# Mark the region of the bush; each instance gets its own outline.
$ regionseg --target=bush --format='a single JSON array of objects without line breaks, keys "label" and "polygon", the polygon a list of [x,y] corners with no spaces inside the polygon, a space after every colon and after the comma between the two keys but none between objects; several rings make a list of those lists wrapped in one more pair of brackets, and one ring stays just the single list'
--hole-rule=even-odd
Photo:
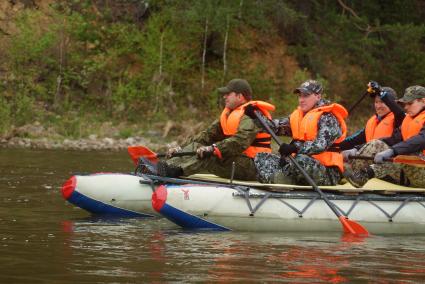
[{"label": "bush", "polygon": [[10,127],[10,122],[11,124],[10,117],[11,113],[9,104],[8,104],[6,100],[0,96],[0,135],[4,134]]},{"label": "bush", "polygon": [[25,94],[19,93],[13,97],[12,112],[13,122],[16,126],[20,126],[34,121],[35,119],[36,121],[37,114],[34,107],[34,98],[31,97]]},{"label": "bush", "polygon": [[[396,1],[390,5],[379,1],[344,1],[355,11],[357,16],[341,6],[338,1],[276,0],[252,1],[163,1],[127,1],[102,1],[75,0],[71,1],[56,1],[48,11],[24,9],[16,19],[17,33],[2,37],[1,51],[3,56],[2,70],[7,70],[2,77],[0,121],[0,131],[6,132],[9,124],[21,125],[33,120],[34,104],[59,116],[63,135],[82,136],[80,117],[96,113],[96,120],[116,120],[132,122],[172,119],[208,119],[219,114],[221,107],[215,89],[234,77],[243,77],[249,80],[255,92],[256,98],[272,102],[277,106],[277,115],[290,113],[298,103],[292,91],[299,83],[312,77],[323,81],[328,99],[350,105],[364,92],[367,81],[373,80],[395,88],[400,94],[408,85],[425,84],[425,26],[423,22],[424,10],[420,0]],[[274,62],[272,56],[288,56],[288,52],[298,59],[289,61],[291,70],[282,64]],[[35,114],[46,122],[50,119],[47,114],[39,112]],[[69,113],[78,109],[78,119]],[[288,81],[288,74],[296,74]],[[359,108],[359,114],[368,110]]]}]

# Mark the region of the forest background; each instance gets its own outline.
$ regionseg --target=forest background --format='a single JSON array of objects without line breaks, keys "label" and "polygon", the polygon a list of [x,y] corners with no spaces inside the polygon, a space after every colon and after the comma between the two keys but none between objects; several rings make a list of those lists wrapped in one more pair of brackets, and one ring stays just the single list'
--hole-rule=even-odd
[{"label": "forest background", "polygon": [[[425,0],[372,0],[366,1],[344,0],[190,0],[182,1],[160,0],[70,0],[66,1],[38,0],[3,0],[0,5],[0,137],[7,139],[18,136],[29,137],[39,135],[53,139],[79,139],[90,135],[120,137],[151,135],[167,140],[183,140],[211,122],[221,111],[220,100],[215,88],[226,84],[231,78],[245,78],[251,83],[256,99],[268,101],[278,106],[274,116],[287,115],[298,103],[292,92],[297,85],[309,78],[319,79],[324,85],[326,97],[349,107],[365,92],[367,82],[374,79],[385,86],[391,86],[401,95],[409,85],[425,85]],[[361,126],[373,112],[371,99],[365,99],[350,118],[349,125],[352,131]],[[42,132],[21,131],[32,125],[42,127]]]}]

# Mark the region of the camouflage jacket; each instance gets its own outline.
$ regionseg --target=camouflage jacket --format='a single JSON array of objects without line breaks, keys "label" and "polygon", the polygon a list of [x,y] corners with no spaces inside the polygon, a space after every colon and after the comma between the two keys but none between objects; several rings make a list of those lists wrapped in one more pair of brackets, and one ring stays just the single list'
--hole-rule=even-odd
[{"label": "camouflage jacket", "polygon": [[[342,135],[341,127],[336,117],[331,113],[324,113],[320,118],[318,124],[318,132],[315,140],[311,141],[298,141],[294,140],[290,143],[293,144],[297,147],[299,154],[303,154],[310,155],[317,154],[326,151],[334,142],[337,139]],[[276,128],[277,135],[292,136],[289,117],[282,118],[273,120]],[[322,99],[315,105],[318,107],[330,104],[327,100]]]},{"label": "camouflage jacket", "polygon": [[189,143],[198,143],[202,145],[209,145],[216,144],[224,158],[235,155],[236,154],[240,154],[251,145],[254,141],[256,137],[257,133],[263,131],[258,121],[252,119],[246,115],[243,115],[241,119],[239,124],[238,129],[235,135],[229,137],[224,134],[218,119],[213,122],[208,128],[197,135],[190,140]]}]

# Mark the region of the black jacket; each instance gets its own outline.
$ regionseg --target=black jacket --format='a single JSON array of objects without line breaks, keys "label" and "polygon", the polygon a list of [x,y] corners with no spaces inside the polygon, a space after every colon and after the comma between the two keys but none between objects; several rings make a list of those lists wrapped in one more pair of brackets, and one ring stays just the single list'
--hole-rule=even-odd
[{"label": "black jacket", "polygon": [[[363,128],[347,138],[339,144],[335,144],[334,147],[339,149],[340,151],[349,149],[361,147],[362,145],[366,143],[366,139],[365,128]],[[394,129],[398,129],[401,125],[402,122],[405,117],[405,112],[397,103],[394,99],[387,96],[383,96],[382,100],[389,108],[392,113],[393,111],[394,117]]]},{"label": "black jacket", "polygon": [[393,135],[390,137],[381,139],[394,150],[394,155],[409,154],[416,153],[420,152],[425,149],[425,124],[418,134],[404,141],[403,140],[400,128],[393,132]]}]

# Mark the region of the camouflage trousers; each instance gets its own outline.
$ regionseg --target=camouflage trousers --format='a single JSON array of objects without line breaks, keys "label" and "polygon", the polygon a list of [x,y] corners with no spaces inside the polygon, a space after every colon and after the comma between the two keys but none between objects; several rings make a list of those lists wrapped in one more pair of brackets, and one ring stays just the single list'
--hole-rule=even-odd
[{"label": "camouflage trousers", "polygon": [[[241,180],[256,180],[256,172],[253,160],[241,153],[241,154],[228,157],[221,159],[215,156],[207,157],[203,159],[199,159],[196,155],[192,156],[178,157],[171,158],[166,161],[169,165],[181,167],[185,176],[200,173],[210,173],[225,178],[231,178],[232,165],[235,161],[235,169],[234,178]],[[183,152],[190,151],[195,151],[201,145],[197,143],[190,143],[182,149]]]},{"label": "camouflage trousers", "polygon": [[406,165],[398,164],[401,168],[404,173],[405,176],[408,181],[408,185],[412,187],[414,187],[425,188],[425,168],[421,167],[418,167],[410,165]]},{"label": "camouflage trousers", "polygon": [[[408,185],[412,187],[418,187],[425,188],[425,168],[411,165],[392,163],[389,162],[380,164],[371,164],[373,162],[368,162],[371,163],[370,167],[373,171],[376,178],[384,179],[389,181]],[[374,140],[361,147],[366,149],[362,152],[359,152],[359,155],[373,155],[378,152],[391,148],[383,142],[379,140]],[[394,180],[388,179],[388,177],[392,178]],[[364,169],[364,163],[363,166]]]},{"label": "camouflage trousers", "polygon": [[[401,169],[393,164],[391,163],[385,163],[377,165],[378,164],[373,164],[373,160],[359,160],[353,159],[349,164],[353,171],[359,171],[368,167],[369,165],[373,169],[376,177],[383,179],[390,182],[396,183],[400,183],[400,177]],[[363,156],[374,157],[376,153],[386,150],[390,148],[387,144],[380,140],[372,140],[360,148],[357,154]]]},{"label": "camouflage trousers", "polygon": [[[259,181],[263,183],[284,183],[302,185],[309,185],[304,176],[288,158],[282,159],[278,155],[267,153],[258,153],[254,159],[255,166],[257,170],[257,176]],[[295,159],[298,163],[315,182],[318,185],[335,185],[339,183],[341,176],[338,168],[330,167],[326,167],[317,160],[307,155],[300,154],[295,156]]]}]

